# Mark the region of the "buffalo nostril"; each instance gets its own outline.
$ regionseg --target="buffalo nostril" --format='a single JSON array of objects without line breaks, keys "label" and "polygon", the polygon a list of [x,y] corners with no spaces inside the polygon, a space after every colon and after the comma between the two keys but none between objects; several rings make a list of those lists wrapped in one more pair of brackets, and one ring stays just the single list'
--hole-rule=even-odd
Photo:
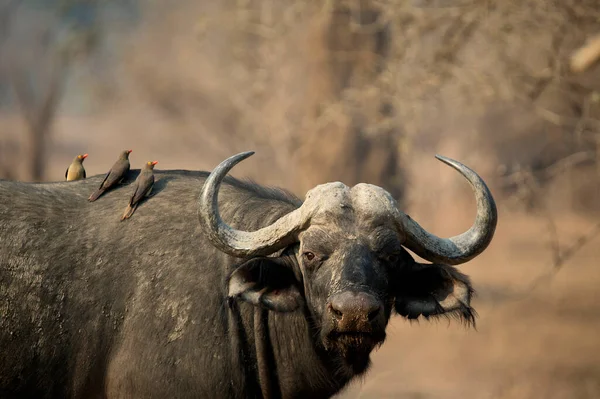
[{"label": "buffalo nostril", "polygon": [[338,319],[338,320],[343,318],[343,313],[339,310],[330,305],[330,307],[329,305],[330,311],[335,318]]},{"label": "buffalo nostril", "polygon": [[373,321],[378,315],[380,312],[381,308],[379,307],[374,310],[368,313],[368,319],[369,321]]}]

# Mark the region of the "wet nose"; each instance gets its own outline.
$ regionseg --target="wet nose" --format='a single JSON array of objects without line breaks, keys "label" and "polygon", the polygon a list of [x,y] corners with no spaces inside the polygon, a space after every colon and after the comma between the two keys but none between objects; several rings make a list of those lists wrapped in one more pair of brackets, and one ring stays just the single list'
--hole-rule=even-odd
[{"label": "wet nose", "polygon": [[370,323],[381,313],[382,305],[380,301],[372,295],[361,292],[346,291],[335,295],[331,299],[329,305],[329,310],[332,315],[338,322],[339,327],[348,329],[359,328],[364,323]]}]

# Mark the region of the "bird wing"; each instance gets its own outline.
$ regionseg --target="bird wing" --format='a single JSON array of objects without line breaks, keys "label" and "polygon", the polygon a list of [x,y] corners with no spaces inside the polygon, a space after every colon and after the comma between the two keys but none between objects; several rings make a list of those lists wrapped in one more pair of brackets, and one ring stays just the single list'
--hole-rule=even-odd
[{"label": "bird wing", "polygon": [[86,179],[87,175],[86,177],[86,172],[84,168],[83,171],[83,178]]},{"label": "bird wing", "polygon": [[117,163],[111,168],[101,186],[101,187],[108,188],[121,180],[125,174],[129,169],[127,162],[123,162],[117,161]]},{"label": "bird wing", "polygon": [[112,169],[108,171],[110,172],[107,172],[103,180],[99,186],[98,190],[99,189],[102,189],[104,185],[104,184],[109,176],[112,170]]},{"label": "bird wing", "polygon": [[140,176],[136,185],[136,188],[130,200],[130,207],[136,204],[146,196],[153,186],[154,182],[154,175],[146,176],[140,175]]},{"label": "bird wing", "polygon": [[65,179],[67,179],[68,175],[68,173],[70,166],[68,167],[67,168],[65,172]]}]

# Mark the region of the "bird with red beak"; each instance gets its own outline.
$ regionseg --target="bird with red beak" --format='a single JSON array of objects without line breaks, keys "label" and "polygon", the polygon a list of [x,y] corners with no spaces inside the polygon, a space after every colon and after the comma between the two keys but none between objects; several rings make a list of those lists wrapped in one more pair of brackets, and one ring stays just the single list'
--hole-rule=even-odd
[{"label": "bird with red beak", "polygon": [[78,155],[74,158],[72,162],[66,170],[65,173],[65,177],[66,181],[71,181],[85,179],[86,177],[86,172],[83,166],[83,162],[88,156],[87,152],[86,154]]},{"label": "bird with red beak", "polygon": [[155,181],[153,170],[158,161],[149,161],[144,166],[134,184],[134,191],[131,197],[128,205],[121,219],[124,220],[131,217],[142,200],[150,195]]},{"label": "bird with red beak", "polygon": [[111,188],[122,182],[129,171],[130,167],[129,155],[133,150],[123,150],[118,159],[106,175],[99,187],[95,192],[91,194],[88,200],[92,202],[99,198],[102,194]]}]

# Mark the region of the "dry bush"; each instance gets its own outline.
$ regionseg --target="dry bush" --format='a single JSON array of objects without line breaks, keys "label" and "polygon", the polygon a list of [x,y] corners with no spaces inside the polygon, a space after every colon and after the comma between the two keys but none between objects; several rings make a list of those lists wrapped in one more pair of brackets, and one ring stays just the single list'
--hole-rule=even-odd
[{"label": "dry bush", "polygon": [[[403,183],[399,153],[401,136],[400,127],[394,119],[395,111],[388,100],[379,96],[381,67],[391,40],[387,27],[362,31],[354,26],[350,12],[345,6],[318,2],[296,2],[224,1],[217,4],[206,2],[187,2],[175,11],[164,5],[148,10],[138,36],[132,39],[136,46],[128,55],[125,68],[141,98],[150,103],[175,126],[187,142],[211,148],[216,160],[236,151],[252,147],[260,151],[264,164],[257,166],[267,181],[274,178],[269,174],[285,170],[285,186],[301,193],[324,180],[342,180],[349,184],[366,180],[387,186],[397,197],[401,197]],[[380,13],[376,7],[363,12],[366,24]],[[156,53],[173,61],[167,65],[155,62]]]},{"label": "dry bush", "polygon": [[[477,157],[486,158],[506,175],[528,166],[535,172],[568,155],[584,151],[596,154],[597,66],[579,75],[568,71],[569,56],[595,32],[598,7],[594,2],[548,2],[537,0],[521,2],[489,1],[404,2],[364,1],[297,2],[229,1],[213,4],[209,2],[182,2],[176,9],[165,4],[145,8],[144,18],[132,41],[123,69],[140,101],[153,104],[187,143],[210,148],[216,162],[232,152],[254,147],[263,153],[257,167],[266,181],[284,182],[273,175],[286,170],[285,185],[300,193],[322,181],[341,180],[349,184],[367,180],[387,187],[399,197],[409,182],[403,170],[424,150],[440,149],[445,141],[466,142],[455,156],[467,162]],[[585,203],[571,202],[585,211],[595,208],[599,185],[590,184],[573,189],[576,195],[590,199]]]}]

